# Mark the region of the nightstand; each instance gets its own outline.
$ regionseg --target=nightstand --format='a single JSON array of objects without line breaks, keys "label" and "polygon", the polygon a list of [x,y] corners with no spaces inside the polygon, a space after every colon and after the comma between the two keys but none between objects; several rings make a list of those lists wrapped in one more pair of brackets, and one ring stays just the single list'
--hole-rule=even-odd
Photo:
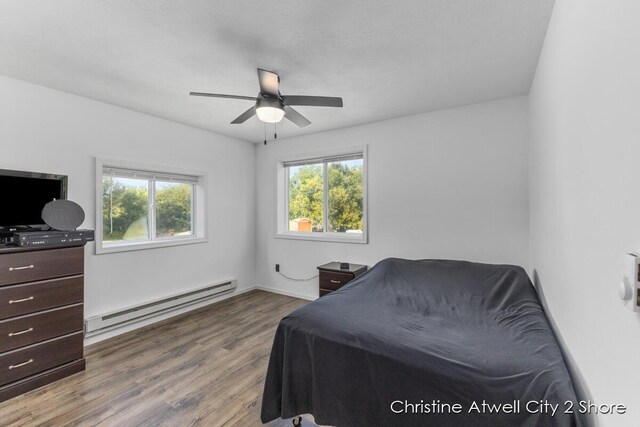
[{"label": "nightstand", "polygon": [[319,271],[319,296],[321,297],[330,293],[340,288],[369,269],[368,266],[364,265],[350,263],[348,269],[340,269],[340,262],[331,262],[317,267]]}]

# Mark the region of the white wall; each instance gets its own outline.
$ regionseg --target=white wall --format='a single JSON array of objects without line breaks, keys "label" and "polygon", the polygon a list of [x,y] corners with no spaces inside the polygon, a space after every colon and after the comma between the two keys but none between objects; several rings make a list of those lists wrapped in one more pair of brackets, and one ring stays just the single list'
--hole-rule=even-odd
[{"label": "white wall", "polygon": [[[256,148],[258,244],[257,269],[258,285],[309,298],[317,298],[318,288],[317,279],[307,282],[291,282],[274,272],[274,263],[280,263],[282,272],[292,277],[309,277],[317,274],[316,266],[332,261],[345,261],[372,265],[387,257],[464,259],[495,263],[528,264],[528,182],[527,159],[528,117],[527,98],[520,97],[427,114],[418,115],[273,142]],[[369,150],[369,244],[361,244],[286,240],[275,238],[276,214],[276,165],[281,155],[368,144]]]},{"label": "white wall", "polygon": [[595,400],[599,403],[625,403],[632,408],[626,416],[602,415],[599,420],[606,426],[640,425],[638,358],[640,354],[640,315],[627,311],[618,299],[617,286],[624,273],[624,252],[640,249],[640,200],[638,187],[640,150],[640,59],[638,42],[640,38],[640,3],[636,0],[603,1],[557,0],[530,96],[532,140],[530,149],[531,265],[537,274],[551,313]]},{"label": "white wall", "polygon": [[255,174],[254,169],[255,145],[114,106],[0,76],[0,168],[57,173],[69,175],[69,198],[79,203],[87,211],[83,228],[94,228],[95,210],[94,157],[112,158],[205,171],[209,173],[208,243],[95,256],[93,243],[86,247],[85,317],[117,309],[229,278],[238,278],[239,289],[255,285]]}]

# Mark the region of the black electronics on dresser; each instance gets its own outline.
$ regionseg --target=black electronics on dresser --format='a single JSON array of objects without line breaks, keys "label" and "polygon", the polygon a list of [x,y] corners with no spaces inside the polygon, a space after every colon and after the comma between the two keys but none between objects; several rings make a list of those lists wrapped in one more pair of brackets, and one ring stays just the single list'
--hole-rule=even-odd
[{"label": "black electronics on dresser", "polygon": [[32,229],[44,226],[45,222],[42,218],[42,211],[46,204],[54,200],[63,200],[67,198],[67,187],[68,179],[66,175],[0,169],[0,218],[0,231],[10,231],[14,229],[28,228]]},{"label": "black electronics on dresser", "polygon": [[21,247],[38,247],[53,246],[76,245],[83,245],[94,240],[94,230],[83,230],[63,231],[51,230],[49,231],[36,231],[14,232],[13,243]]},{"label": "black electronics on dresser", "polygon": [[53,200],[45,205],[42,211],[41,216],[42,220],[50,227],[55,230],[76,230],[83,222],[85,218],[85,213],[81,206],[74,202],[69,200]]},{"label": "black electronics on dresser", "polygon": [[94,230],[75,230],[85,219],[84,210],[77,204],[67,199],[67,176],[52,174],[0,169],[0,202],[7,201],[0,210],[0,246],[10,247],[14,246],[35,248],[40,247],[83,245],[94,240]]}]

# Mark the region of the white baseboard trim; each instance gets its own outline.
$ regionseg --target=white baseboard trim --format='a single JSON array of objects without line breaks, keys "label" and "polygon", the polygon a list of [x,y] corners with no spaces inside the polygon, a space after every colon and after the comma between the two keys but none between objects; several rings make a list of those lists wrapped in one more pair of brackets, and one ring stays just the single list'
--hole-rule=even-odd
[{"label": "white baseboard trim", "polygon": [[287,291],[282,290],[274,288],[262,286],[255,286],[254,289],[260,290],[264,291],[278,294],[311,301],[317,300],[318,296],[313,295],[303,294]]},{"label": "white baseboard trim", "polygon": [[136,322],[95,335],[84,339],[84,344],[85,347],[128,332],[183,314],[193,310],[213,304],[239,295],[257,289],[256,285],[251,287],[243,288],[230,293],[225,294],[215,298],[167,312],[157,316]]}]

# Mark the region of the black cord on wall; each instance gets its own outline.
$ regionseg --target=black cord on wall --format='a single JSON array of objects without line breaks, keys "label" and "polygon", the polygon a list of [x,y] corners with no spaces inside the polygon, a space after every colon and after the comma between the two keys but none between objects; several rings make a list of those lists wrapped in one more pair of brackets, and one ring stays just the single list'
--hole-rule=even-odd
[{"label": "black cord on wall", "polygon": [[311,277],[307,278],[300,279],[298,278],[292,278],[286,275],[279,271],[278,272],[279,274],[289,280],[296,281],[301,281],[301,282],[305,281],[309,281],[317,277],[319,276],[317,275],[315,275]]}]

